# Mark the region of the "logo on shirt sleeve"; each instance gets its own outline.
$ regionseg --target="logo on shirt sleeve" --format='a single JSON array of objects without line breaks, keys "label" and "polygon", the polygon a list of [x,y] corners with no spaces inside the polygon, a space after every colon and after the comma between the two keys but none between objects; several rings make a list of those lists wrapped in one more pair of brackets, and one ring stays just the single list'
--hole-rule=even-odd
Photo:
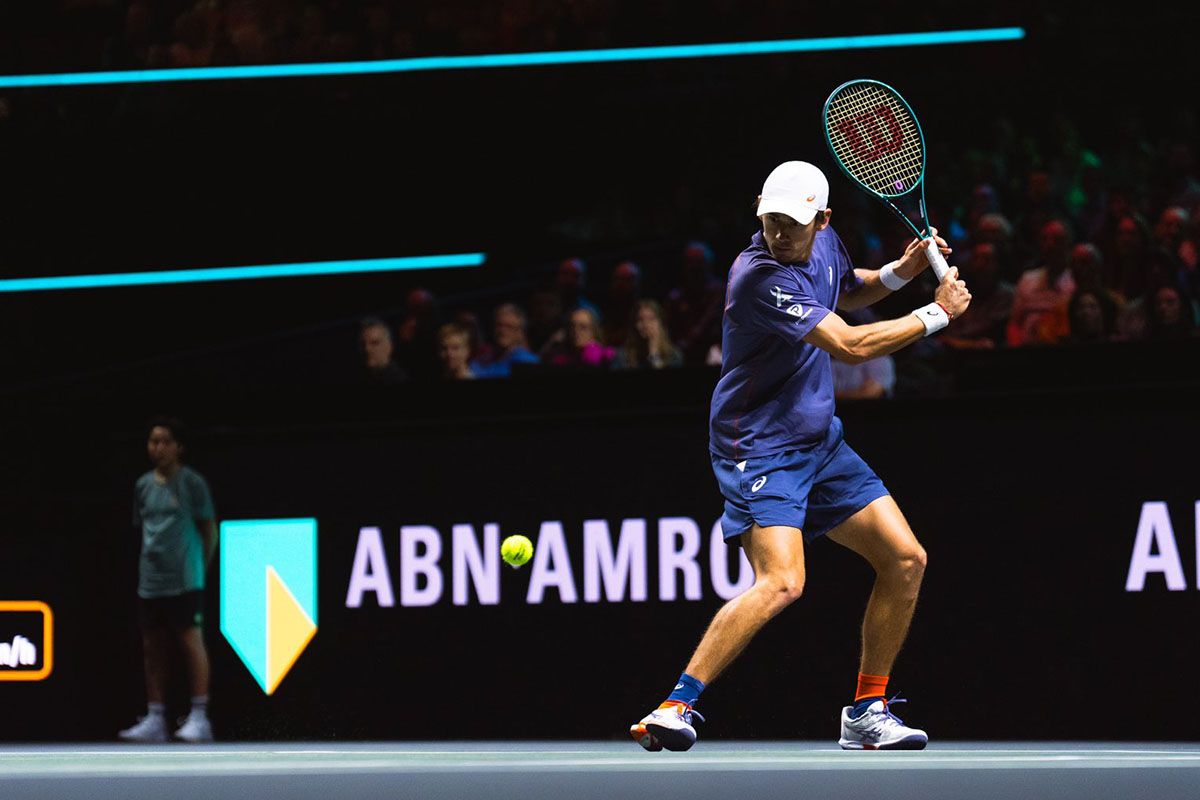
[{"label": "logo on shirt sleeve", "polygon": [[784,303],[785,303],[793,299],[793,295],[785,293],[778,286],[774,286],[771,294],[775,299],[777,308],[782,307]]},{"label": "logo on shirt sleeve", "polygon": [[809,314],[811,314],[812,309],[803,307],[799,304],[795,304],[788,308],[786,313],[797,317],[801,320],[806,319]]}]

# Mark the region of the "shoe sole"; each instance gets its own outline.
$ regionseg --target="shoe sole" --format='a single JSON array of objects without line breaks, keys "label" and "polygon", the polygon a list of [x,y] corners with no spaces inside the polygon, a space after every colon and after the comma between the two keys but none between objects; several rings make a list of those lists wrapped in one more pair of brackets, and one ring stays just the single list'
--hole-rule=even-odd
[{"label": "shoe sole", "polygon": [[650,752],[657,752],[662,750],[663,746],[659,742],[646,728],[641,722],[630,727],[630,735],[637,744]]},{"label": "shoe sole", "polygon": [[917,737],[910,737],[905,739],[878,745],[865,744],[861,742],[843,740],[839,740],[840,747],[845,750],[864,751],[887,750],[913,751],[925,749],[928,740]]},{"label": "shoe sole", "polygon": [[648,723],[645,727],[652,737],[658,741],[662,747],[670,751],[679,752],[689,750],[695,743],[696,739],[694,734],[690,734],[685,730],[677,730],[653,723]]}]

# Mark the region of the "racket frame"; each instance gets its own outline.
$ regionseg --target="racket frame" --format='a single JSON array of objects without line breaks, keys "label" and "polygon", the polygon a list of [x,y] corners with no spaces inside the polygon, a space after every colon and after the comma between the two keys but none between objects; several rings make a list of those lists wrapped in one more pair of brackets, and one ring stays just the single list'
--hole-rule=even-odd
[{"label": "racket frame", "polygon": [[[845,82],[834,89],[825,102],[822,109],[822,126],[828,150],[842,173],[862,189],[885,203],[902,222],[920,239],[931,238],[925,252],[940,282],[949,269],[932,235],[926,212],[925,183],[928,155],[924,134],[917,115],[901,94],[890,85],[874,79],[856,79]],[[860,84],[874,84],[887,90],[906,108],[916,127],[920,141],[922,157],[920,174],[915,182],[904,191],[894,195],[883,194],[868,186],[851,173],[838,156],[830,137],[828,120],[830,103],[844,88]],[[924,228],[920,229],[912,221],[892,200],[911,194],[920,186],[919,212]]]}]

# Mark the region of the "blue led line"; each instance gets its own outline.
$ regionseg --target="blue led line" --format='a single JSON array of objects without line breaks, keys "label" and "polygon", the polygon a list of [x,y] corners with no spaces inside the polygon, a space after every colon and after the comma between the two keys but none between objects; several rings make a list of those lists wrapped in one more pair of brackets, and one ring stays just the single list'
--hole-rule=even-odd
[{"label": "blue led line", "polygon": [[755,55],[974,43],[1021,40],[1026,34],[1022,27],[967,30],[728,43],[438,57],[367,61],[141,70],[0,76],[0,89],[238,79],[355,75],[461,69],[497,68]]},{"label": "blue led line", "polygon": [[447,255],[267,265],[66,276],[5,279],[0,280],[0,293],[108,287],[190,283],[290,277],[338,275],[425,269],[432,269],[482,266],[487,256],[481,253]]}]

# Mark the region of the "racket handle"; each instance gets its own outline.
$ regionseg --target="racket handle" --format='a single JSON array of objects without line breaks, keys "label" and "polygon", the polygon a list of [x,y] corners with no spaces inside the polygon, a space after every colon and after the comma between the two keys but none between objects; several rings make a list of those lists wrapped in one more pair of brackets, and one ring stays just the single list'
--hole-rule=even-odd
[{"label": "racket handle", "polygon": [[945,276],[949,271],[949,267],[938,247],[937,242],[933,239],[929,239],[926,244],[926,252],[928,260],[936,275],[939,283],[943,280]]}]

